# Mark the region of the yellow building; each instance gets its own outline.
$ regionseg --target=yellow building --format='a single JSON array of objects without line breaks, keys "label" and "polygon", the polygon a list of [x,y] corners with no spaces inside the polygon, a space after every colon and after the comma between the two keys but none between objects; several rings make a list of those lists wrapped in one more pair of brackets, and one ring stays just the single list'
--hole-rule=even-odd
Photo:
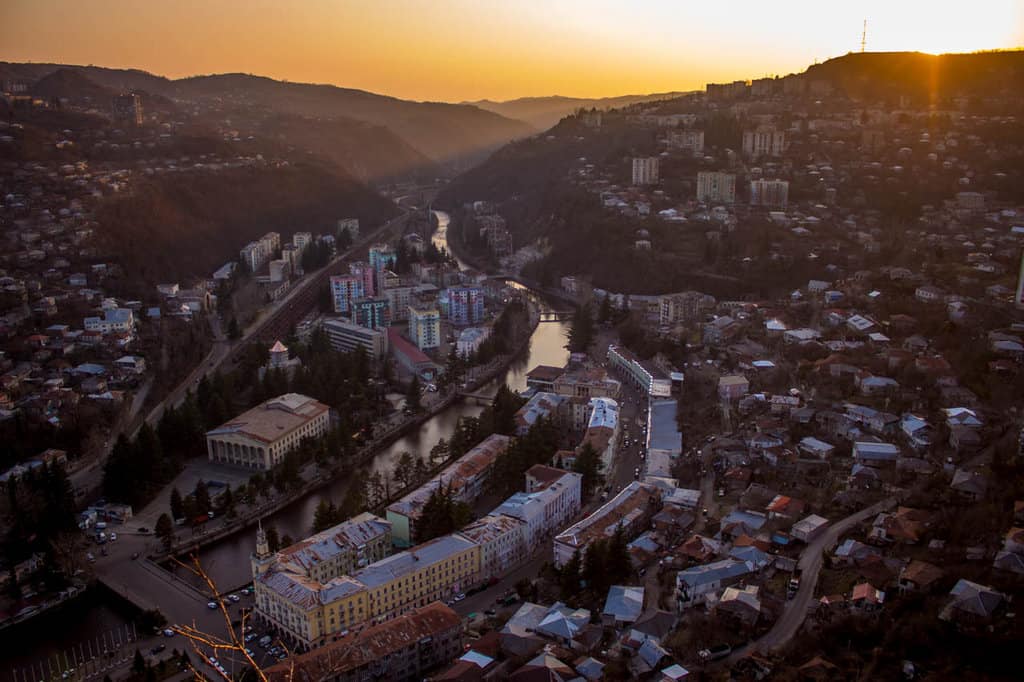
[{"label": "yellow building", "polygon": [[380,622],[436,601],[445,601],[477,584],[481,574],[481,549],[476,543],[457,535],[450,534],[373,563],[351,574],[320,581],[300,572],[270,569],[258,575],[255,581],[257,615],[280,630],[293,644],[311,648],[324,645],[354,627],[371,621]]}]

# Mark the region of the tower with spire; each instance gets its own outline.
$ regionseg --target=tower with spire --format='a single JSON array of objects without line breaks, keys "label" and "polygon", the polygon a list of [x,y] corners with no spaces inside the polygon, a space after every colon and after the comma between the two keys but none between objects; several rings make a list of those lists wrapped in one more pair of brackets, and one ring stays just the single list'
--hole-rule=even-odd
[{"label": "tower with spire", "polygon": [[251,556],[251,560],[252,574],[254,579],[265,572],[269,567],[273,561],[274,557],[270,551],[266,533],[262,527],[261,519],[258,523],[255,552]]}]

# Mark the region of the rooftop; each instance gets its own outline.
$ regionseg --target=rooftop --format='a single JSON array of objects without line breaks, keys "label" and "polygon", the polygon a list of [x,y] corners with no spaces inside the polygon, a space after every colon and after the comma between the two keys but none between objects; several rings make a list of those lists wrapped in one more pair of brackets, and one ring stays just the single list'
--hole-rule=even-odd
[{"label": "rooftop", "polygon": [[243,413],[234,419],[208,432],[207,437],[235,434],[246,436],[265,443],[273,443],[328,411],[329,407],[307,396],[290,392],[267,401]]}]

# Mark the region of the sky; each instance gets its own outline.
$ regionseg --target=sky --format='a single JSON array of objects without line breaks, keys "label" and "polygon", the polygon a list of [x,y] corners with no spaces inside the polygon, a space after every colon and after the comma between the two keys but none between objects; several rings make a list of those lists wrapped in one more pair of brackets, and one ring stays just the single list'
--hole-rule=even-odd
[{"label": "sky", "polygon": [[801,72],[810,64],[860,49],[863,22],[866,18],[868,51],[915,50],[936,53],[1024,47],[1024,0],[717,0],[300,0],[0,0],[0,60],[50,62],[138,68],[173,78],[199,74],[243,72],[296,81],[336,84],[414,100],[463,101],[554,95],[593,97],[700,89],[707,83]]}]

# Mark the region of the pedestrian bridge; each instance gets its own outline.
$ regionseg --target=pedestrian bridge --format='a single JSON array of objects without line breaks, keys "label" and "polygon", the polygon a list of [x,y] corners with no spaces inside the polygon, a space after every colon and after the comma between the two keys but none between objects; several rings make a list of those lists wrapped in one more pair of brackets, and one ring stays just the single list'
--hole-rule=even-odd
[{"label": "pedestrian bridge", "polygon": [[574,312],[570,310],[548,310],[540,312],[539,322],[562,322],[571,320],[573,316]]},{"label": "pedestrian bridge", "polygon": [[459,391],[458,395],[464,399],[473,401],[478,404],[488,406],[492,404],[494,400],[494,395],[481,392]]}]

